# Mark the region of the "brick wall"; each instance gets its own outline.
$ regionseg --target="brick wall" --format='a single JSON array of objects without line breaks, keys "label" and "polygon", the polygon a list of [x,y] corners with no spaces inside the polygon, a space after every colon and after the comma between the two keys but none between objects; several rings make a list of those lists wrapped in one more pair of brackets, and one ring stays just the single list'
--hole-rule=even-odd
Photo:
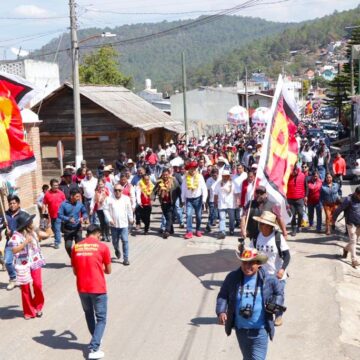
[{"label": "brick wall", "polygon": [[41,188],[43,184],[42,173],[41,155],[40,148],[40,141],[39,130],[38,125],[30,124],[24,124],[27,135],[27,141],[32,147],[34,151],[35,157],[37,162],[37,166],[36,170],[26,174],[17,179],[16,186],[19,188],[18,193],[21,200],[21,204],[22,208],[27,210],[32,213],[35,213],[36,209],[35,203],[38,195],[41,191]]}]

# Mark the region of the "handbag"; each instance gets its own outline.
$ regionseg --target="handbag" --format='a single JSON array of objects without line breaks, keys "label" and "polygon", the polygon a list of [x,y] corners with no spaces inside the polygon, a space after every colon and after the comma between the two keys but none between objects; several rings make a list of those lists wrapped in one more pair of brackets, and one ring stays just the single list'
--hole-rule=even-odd
[{"label": "handbag", "polygon": [[28,261],[24,261],[21,263],[15,264],[15,269],[17,277],[16,280],[16,284],[20,286],[32,283],[33,280],[31,275],[30,262]]}]

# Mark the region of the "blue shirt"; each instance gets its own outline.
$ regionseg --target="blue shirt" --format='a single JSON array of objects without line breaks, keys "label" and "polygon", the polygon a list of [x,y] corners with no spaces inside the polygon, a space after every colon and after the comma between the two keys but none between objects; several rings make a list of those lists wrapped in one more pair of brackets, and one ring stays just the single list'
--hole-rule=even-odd
[{"label": "blue shirt", "polygon": [[[65,200],[61,205],[58,212],[58,218],[65,223],[67,228],[77,228],[80,224],[80,220],[81,216],[87,220],[88,216],[85,206],[79,201],[74,204],[67,200]],[[72,218],[76,221],[73,223],[71,223],[70,220]]]},{"label": "blue shirt", "polygon": [[[254,299],[256,283],[257,276],[256,274],[252,276],[244,276],[243,293],[241,297],[241,284],[237,293],[236,303],[235,320],[235,325],[237,329],[257,329],[265,327],[265,310],[263,306],[263,299],[260,285],[256,295],[255,304]],[[253,310],[252,318],[246,319],[240,315],[240,309],[244,308],[249,304]]]}]

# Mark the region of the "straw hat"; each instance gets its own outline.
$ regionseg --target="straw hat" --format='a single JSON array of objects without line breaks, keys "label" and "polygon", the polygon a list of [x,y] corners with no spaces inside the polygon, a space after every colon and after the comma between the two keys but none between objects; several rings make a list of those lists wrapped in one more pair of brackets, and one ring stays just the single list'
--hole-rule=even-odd
[{"label": "straw hat", "polygon": [[245,262],[255,261],[261,263],[259,264],[264,264],[268,261],[268,257],[263,253],[260,253],[254,248],[251,249],[247,248],[241,254],[238,252],[236,252],[237,256],[238,257],[240,261]]},{"label": "straw hat", "polygon": [[275,227],[273,228],[278,228],[277,220],[276,219],[276,215],[270,211],[264,211],[259,218],[259,216],[253,216],[253,219],[258,222],[266,224]]},{"label": "straw hat", "polygon": [[113,170],[113,169],[112,165],[106,165],[103,170],[105,172],[112,172]]}]

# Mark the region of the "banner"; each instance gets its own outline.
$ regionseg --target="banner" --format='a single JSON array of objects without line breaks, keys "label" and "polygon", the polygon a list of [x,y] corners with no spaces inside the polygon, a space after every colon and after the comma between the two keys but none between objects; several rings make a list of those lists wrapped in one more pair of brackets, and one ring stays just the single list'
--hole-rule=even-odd
[{"label": "banner", "polygon": [[286,198],[287,190],[287,185],[290,174],[298,159],[298,144],[295,136],[297,131],[297,127],[299,120],[297,113],[297,106],[294,97],[290,95],[283,85],[283,81],[280,75],[277,85],[271,109],[271,120],[267,125],[263,146],[261,153],[257,175],[260,180],[260,184],[266,187],[269,199],[281,205],[281,215],[285,223],[289,223],[291,219],[291,214],[288,207]]},{"label": "banner", "polygon": [[12,75],[0,73],[0,180],[14,180],[25,173],[34,170],[36,167],[35,157],[32,149],[29,144],[25,141],[23,125],[20,110],[18,103],[24,106],[26,102],[30,101],[30,96],[34,94],[33,88],[24,80],[16,76],[16,82]]}]

